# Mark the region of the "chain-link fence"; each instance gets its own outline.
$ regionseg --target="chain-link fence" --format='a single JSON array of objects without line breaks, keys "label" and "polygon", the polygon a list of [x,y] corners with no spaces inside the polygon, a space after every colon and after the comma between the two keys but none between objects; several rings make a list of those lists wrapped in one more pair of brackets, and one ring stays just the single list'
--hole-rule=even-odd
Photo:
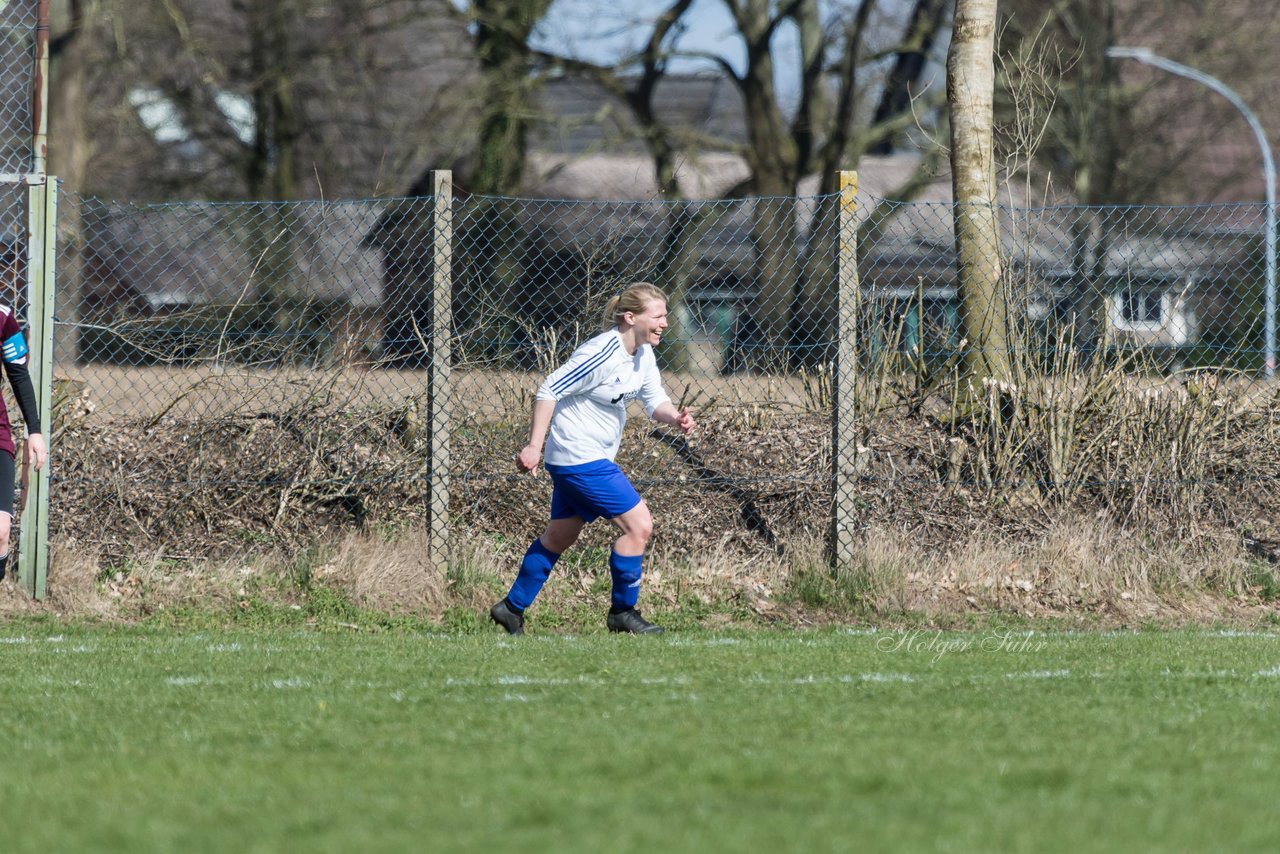
[{"label": "chain-link fence", "polygon": [[[13,311],[24,329],[31,351],[47,369],[49,363],[47,341],[52,329],[52,312],[41,296],[46,285],[52,285],[52,228],[54,217],[48,206],[54,198],[45,173],[49,36],[47,0],[0,4],[0,304]],[[20,471],[21,495],[8,519],[17,524],[8,529],[11,541],[19,538],[27,543],[9,563],[23,588],[37,597],[44,597],[47,554],[48,469],[40,472]],[[38,386],[47,378],[38,371],[32,376]],[[7,397],[8,413],[16,412],[11,396]],[[48,400],[43,402],[42,416],[47,417]],[[5,553],[12,551],[5,542]]]},{"label": "chain-link fence", "polygon": [[[54,537],[113,556],[141,547],[188,555],[269,542],[299,543],[333,526],[421,524],[526,537],[544,522],[549,484],[515,471],[534,393],[542,377],[597,331],[606,301],[632,281],[653,281],[669,295],[671,323],[659,351],[667,391],[701,420],[688,441],[633,415],[619,460],[660,514],[675,549],[691,551],[723,544],[777,550],[792,536],[831,537],[832,523],[855,526],[868,497],[909,482],[945,490],[1034,489],[1043,500],[1073,500],[1105,483],[1114,498],[1159,485],[1232,483],[1234,469],[1155,457],[1147,467],[1096,451],[1108,428],[1138,417],[1164,389],[1185,395],[1188,379],[1214,368],[1216,404],[1266,415],[1272,389],[1265,379],[1268,278],[1261,245],[1263,206],[1002,209],[1003,271],[997,305],[968,305],[956,269],[951,205],[826,197],[673,202],[515,200],[437,195],[432,198],[338,202],[131,205],[64,197],[56,338]],[[1010,361],[1005,385],[965,390],[965,353],[991,341]],[[999,339],[974,340],[979,317],[1003,317]],[[1122,389],[1134,396],[1130,409],[1110,411]]]},{"label": "chain-link fence", "polygon": [[36,166],[39,129],[35,110],[43,108],[41,94],[37,87],[41,66],[37,58],[38,16],[39,2],[32,1],[0,4],[0,302],[16,307],[21,318],[26,318],[25,270],[27,258],[27,185]]},{"label": "chain-link fence", "polygon": [[30,171],[33,145],[32,116],[34,84],[38,66],[35,62],[38,2],[12,2],[0,6],[0,82],[0,174],[11,176],[23,175]]}]

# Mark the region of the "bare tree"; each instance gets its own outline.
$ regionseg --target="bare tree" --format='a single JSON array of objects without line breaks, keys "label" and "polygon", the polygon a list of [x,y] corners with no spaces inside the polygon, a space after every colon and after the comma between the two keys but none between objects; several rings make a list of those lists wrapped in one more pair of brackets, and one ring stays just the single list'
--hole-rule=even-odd
[{"label": "bare tree", "polygon": [[479,97],[481,117],[479,130],[477,164],[472,183],[475,192],[492,195],[514,193],[520,188],[524,168],[526,137],[536,115],[531,108],[538,83],[534,66],[534,54],[529,45],[530,36],[550,6],[552,0],[474,0],[470,8],[474,26],[474,44],[481,71]]},{"label": "bare tree", "polygon": [[[765,0],[727,0],[748,50],[744,72],[733,75],[742,93],[748,118],[748,161],[752,171],[750,190],[758,195],[780,199],[794,194],[800,177],[817,169],[822,196],[834,194],[838,169],[855,167],[863,154],[919,120],[915,103],[895,90],[907,90],[917,80],[905,73],[890,78],[880,100],[885,109],[874,120],[860,124],[855,102],[870,89],[869,65],[910,47],[894,37],[887,50],[867,50],[884,24],[874,17],[884,9],[869,0],[830,16],[831,26],[826,25],[817,0],[795,0],[775,6]],[[765,360],[775,365],[802,360],[821,360],[825,355],[818,343],[832,338],[830,305],[835,284],[821,259],[832,257],[828,243],[833,233],[834,203],[822,207],[810,233],[820,238],[805,260],[801,255],[797,218],[784,201],[756,206],[755,234],[759,257],[756,279],[762,283],[754,317],[766,345]],[[801,89],[795,115],[787,122],[773,86],[772,42],[775,30],[788,22],[799,32]],[[943,23],[945,12],[915,15],[906,37],[914,46]],[[926,160],[913,178],[894,195],[903,198],[925,183],[932,165]]]},{"label": "bare tree", "polygon": [[[88,23],[96,11],[100,0],[72,0],[67,4],[57,4],[54,8],[57,17],[51,23],[49,107],[49,130],[51,142],[47,164],[49,173],[58,177],[66,188],[76,191],[81,190],[88,172],[92,149],[87,118],[89,94],[88,70],[91,50],[90,39],[86,34]],[[65,329],[78,318],[83,241],[79,226],[79,196],[74,193],[61,199],[60,220],[69,225],[69,252],[63,257],[56,297],[55,314]],[[78,357],[77,337],[69,334],[59,334],[54,339],[54,363],[70,363]]]},{"label": "bare tree", "polygon": [[610,66],[543,51],[539,56],[551,67],[594,81],[630,111],[638,133],[653,160],[658,193],[664,202],[665,226],[661,250],[649,276],[665,290],[671,304],[671,323],[661,355],[668,366],[679,370],[691,366],[688,356],[689,330],[683,299],[693,282],[699,255],[699,243],[719,211],[685,198],[679,184],[678,165],[681,158],[694,155],[700,146],[718,143],[688,128],[675,127],[664,118],[659,106],[659,88],[665,77],[671,56],[670,37],[679,32],[683,18],[693,5],[693,0],[676,0],[656,17],[639,53]]},{"label": "bare tree", "polygon": [[[892,122],[896,118],[910,111],[912,97],[920,93],[913,90],[923,76],[934,45],[950,15],[950,3],[946,0],[914,0],[907,28],[894,58],[894,64],[877,105],[872,124],[874,126]],[[869,147],[870,153],[887,155],[894,151],[893,138],[887,134],[883,138]]]},{"label": "bare tree", "polygon": [[947,91],[951,123],[951,155],[961,326],[967,343],[963,365],[969,382],[975,385],[987,379],[1008,380],[1009,374],[1007,306],[1003,291],[1003,265],[1000,249],[1000,227],[996,212],[994,153],[993,147],[994,47],[996,24],[996,0],[957,0],[947,67]]},{"label": "bare tree", "polygon": [[474,61],[464,32],[444,0],[275,0],[271,4],[238,0],[167,0],[163,3],[129,4],[116,0],[84,0],[84,55],[95,71],[87,97],[84,125],[98,130],[84,191],[133,200],[188,198],[263,199],[365,197],[403,186],[403,175],[448,152],[474,116],[467,108],[467,91],[474,79]]},{"label": "bare tree", "polygon": [[[1015,60],[1030,50],[1046,50],[1061,58],[1053,92],[1054,108],[1044,142],[1035,155],[1041,176],[1051,174],[1058,189],[1080,204],[1178,203],[1249,199],[1248,182],[1255,184],[1251,194],[1261,197],[1256,158],[1248,145],[1233,147],[1228,141],[1247,132],[1234,108],[1202,86],[1167,74],[1138,75],[1106,56],[1107,47],[1118,44],[1147,47],[1229,81],[1270,127],[1280,133],[1280,120],[1267,120],[1280,109],[1280,94],[1272,84],[1278,64],[1273,47],[1280,28],[1271,0],[1226,0],[1208,7],[1198,0],[1070,0],[1049,4],[1028,0],[1002,0],[998,52],[1012,59],[1000,71],[1007,81],[997,89],[997,127],[1009,124],[1014,102],[998,95],[1016,85],[1029,64]],[[1122,76],[1143,81],[1141,85],[1121,86]]]},{"label": "bare tree", "polygon": [[[686,52],[663,41],[692,4],[677,0],[656,20],[639,63],[641,70],[632,89],[616,79],[633,57],[611,68],[594,67],[592,74],[626,98],[653,154],[663,192],[669,199],[675,192],[668,168],[674,151],[695,151],[706,141],[688,136],[681,146],[679,134],[659,124],[649,103],[669,56],[695,57],[715,63],[740,92],[748,141],[741,149],[750,171],[748,179],[728,193],[732,197],[751,196],[757,294],[751,318],[762,344],[756,348],[755,367],[781,367],[794,360],[822,360],[821,342],[831,339],[829,306],[834,287],[828,264],[835,206],[823,205],[808,232],[814,239],[807,252],[794,202],[801,177],[818,171],[822,195],[834,195],[838,169],[854,168],[862,155],[913,124],[930,108],[892,90],[908,91],[917,82],[925,64],[904,65],[882,90],[882,111],[869,126],[857,103],[880,82],[874,66],[899,50],[920,54],[946,19],[946,6],[928,4],[913,17],[904,42],[885,35],[884,5],[874,1],[820,4],[817,0],[724,0],[747,55],[740,69],[727,54]],[[775,69],[787,60],[795,63],[799,88],[793,110],[777,90]],[[800,50],[795,58],[780,55],[776,36],[785,26],[794,28]],[[933,166],[928,162],[894,195],[903,199],[927,182]]]},{"label": "bare tree", "polygon": [[[471,189],[481,196],[511,196],[518,193],[523,181],[528,133],[537,116],[534,105],[540,80],[535,69],[536,58],[529,44],[531,34],[551,4],[551,0],[476,0],[471,4],[475,49],[480,65],[479,103],[481,115],[474,172],[469,178]],[[508,203],[482,200],[476,225],[468,230],[471,265],[475,272],[478,302],[510,306],[521,255],[520,225]]]},{"label": "bare tree", "polygon": [[72,0],[66,4],[58,4],[53,8],[57,15],[52,24],[53,35],[50,47],[51,69],[51,84],[49,88],[50,132],[54,144],[50,147],[48,164],[50,172],[59,176],[67,187],[81,189],[90,158],[89,124],[86,120],[88,96],[87,68],[90,61],[87,29],[89,20],[96,12],[100,0]]},{"label": "bare tree", "polygon": [[[1262,197],[1255,152],[1229,142],[1246,134],[1243,122],[1230,105],[1202,86],[1165,74],[1145,75],[1106,56],[1107,47],[1119,44],[1148,47],[1229,79],[1264,118],[1275,114],[1280,102],[1272,82],[1276,65],[1272,46],[1280,30],[1267,0],[1232,0],[1214,5],[1212,15],[1194,11],[1203,4],[1181,0],[1067,0],[1049,5],[1025,0],[1005,0],[997,50],[1003,58],[997,90],[997,148],[1018,148],[1017,113],[1038,109],[1022,95],[1037,88],[1051,105],[1044,134],[1027,169],[1047,191],[1046,202],[1061,199],[1078,204],[1071,218],[1070,285],[1064,310],[1078,343],[1092,349],[1104,344],[1105,260],[1119,224],[1114,206],[1138,203],[1198,203],[1220,199],[1234,201]],[[1048,72],[1053,77],[1051,88],[1034,79]],[[1122,85],[1124,80],[1142,80],[1140,85]]]}]

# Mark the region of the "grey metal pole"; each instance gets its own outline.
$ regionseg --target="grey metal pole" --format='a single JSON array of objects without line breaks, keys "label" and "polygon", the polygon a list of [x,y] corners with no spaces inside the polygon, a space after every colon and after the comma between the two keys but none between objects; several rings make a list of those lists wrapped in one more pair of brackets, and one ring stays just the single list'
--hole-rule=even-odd
[{"label": "grey metal pole", "polygon": [[1196,69],[1154,54],[1150,49],[1114,46],[1105,50],[1108,57],[1122,59],[1132,59],[1168,72],[1197,81],[1224,96],[1243,115],[1253,132],[1262,154],[1266,188],[1265,243],[1266,274],[1264,320],[1265,376],[1271,378],[1275,375],[1277,346],[1276,243],[1276,172],[1272,151],[1260,122],[1237,93],[1215,78]]}]

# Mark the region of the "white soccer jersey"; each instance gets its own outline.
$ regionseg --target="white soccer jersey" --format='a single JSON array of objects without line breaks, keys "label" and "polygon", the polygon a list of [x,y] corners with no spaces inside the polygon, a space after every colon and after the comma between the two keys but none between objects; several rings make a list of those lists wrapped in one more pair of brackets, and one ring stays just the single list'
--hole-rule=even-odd
[{"label": "white soccer jersey", "polygon": [[566,362],[548,376],[537,392],[537,399],[557,401],[545,450],[545,462],[552,465],[577,465],[604,459],[613,460],[617,453],[627,415],[627,403],[634,398],[642,399],[648,415],[669,398],[663,387],[652,348],[642,344],[633,355],[628,355],[618,331],[614,329],[599,334],[580,345]]}]

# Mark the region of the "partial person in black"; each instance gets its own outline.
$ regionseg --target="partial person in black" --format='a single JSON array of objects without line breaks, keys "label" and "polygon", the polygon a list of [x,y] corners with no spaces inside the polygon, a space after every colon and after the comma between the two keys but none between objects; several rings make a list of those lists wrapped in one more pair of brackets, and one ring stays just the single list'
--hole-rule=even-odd
[{"label": "partial person in black", "polygon": [[[33,465],[38,472],[47,462],[47,447],[43,436],[38,407],[29,371],[29,351],[25,337],[10,306],[0,303],[0,358],[27,430],[27,440],[23,446],[23,467]],[[6,405],[0,395],[0,581],[5,577],[10,550],[10,541],[15,505],[16,446]]]}]

